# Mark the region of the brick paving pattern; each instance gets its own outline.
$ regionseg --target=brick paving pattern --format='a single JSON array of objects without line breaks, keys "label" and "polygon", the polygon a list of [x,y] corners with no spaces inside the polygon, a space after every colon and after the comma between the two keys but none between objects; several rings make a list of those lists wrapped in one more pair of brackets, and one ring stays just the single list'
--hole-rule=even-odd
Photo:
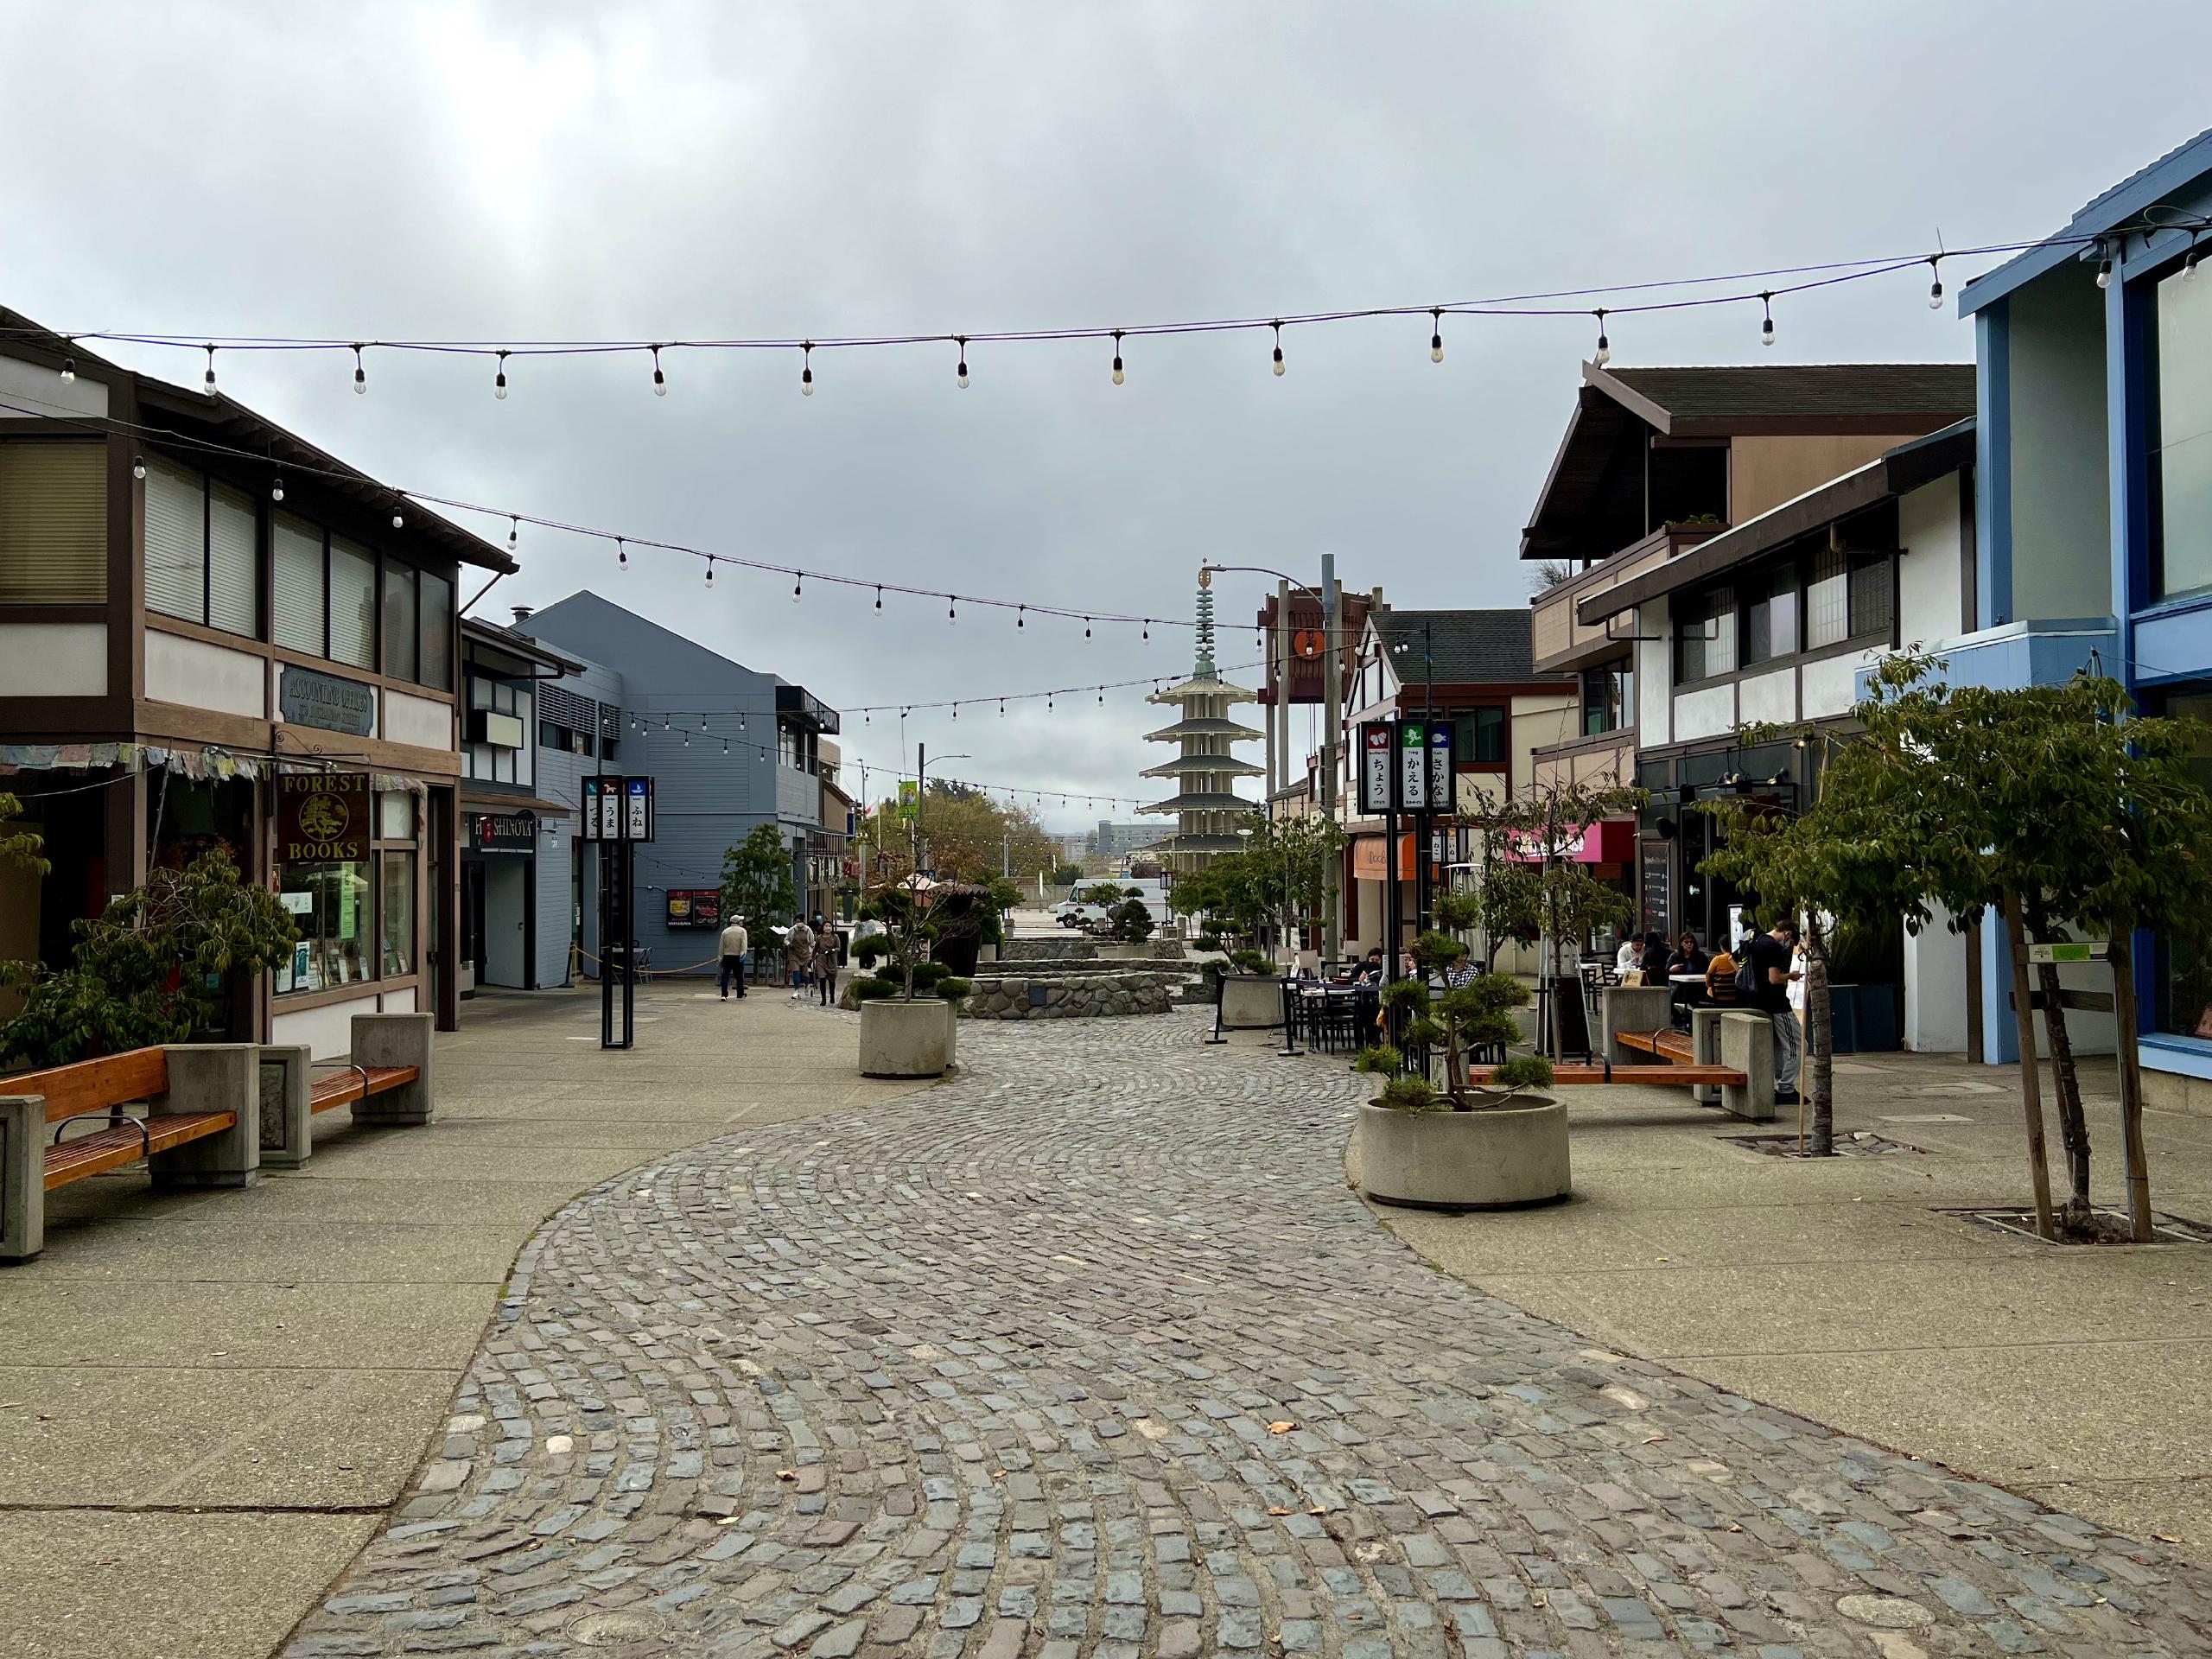
[{"label": "brick paving pattern", "polygon": [[1157,1020],[964,1027],[962,1077],[899,1103],[732,1135],[636,1171],[570,1204],[532,1240],[417,1491],[283,1650],[289,1659],[423,1653],[1137,1659],[1137,1656],[2198,1656],[2212,1650],[2212,1578],[2164,1550],[1592,1345],[1422,1266],[1344,1185],[1340,1149],[1364,1084],[1333,1064],[1198,1046],[1202,1022],[1181,1014]]}]

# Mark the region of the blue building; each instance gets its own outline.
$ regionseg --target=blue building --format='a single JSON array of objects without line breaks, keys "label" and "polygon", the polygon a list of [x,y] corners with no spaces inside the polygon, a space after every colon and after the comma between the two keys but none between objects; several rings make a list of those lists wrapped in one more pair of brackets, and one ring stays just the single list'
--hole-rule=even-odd
[{"label": "blue building", "polygon": [[[1960,310],[1975,320],[1980,376],[1976,502],[1976,630],[1941,645],[1953,677],[1999,686],[2057,683],[2093,663],[2121,678],[2143,708],[2200,724],[2199,766],[2212,782],[2212,271],[2193,275],[2199,251],[2212,255],[2212,131],[2204,132],[2088,202],[2054,236],[1965,287]],[[2212,1108],[2212,941],[2146,933],[2139,943],[2143,1058],[2152,1099]],[[1982,984],[1992,1059],[2016,1059],[2000,928],[1988,927]],[[2091,1016],[2085,1046],[2111,1046],[2110,1016]]]},{"label": "blue building", "polygon": [[[794,893],[808,894],[830,842],[821,823],[825,739],[841,729],[838,715],[801,687],[738,664],[587,590],[516,620],[515,631],[612,676],[620,711],[605,771],[655,777],[657,840],[638,854],[635,932],[654,969],[714,973],[717,954],[718,900],[725,851],[762,823],[775,825],[791,855]],[[587,855],[573,890],[584,948],[596,957],[595,877]],[[762,923],[791,918],[747,917],[759,944]]]}]

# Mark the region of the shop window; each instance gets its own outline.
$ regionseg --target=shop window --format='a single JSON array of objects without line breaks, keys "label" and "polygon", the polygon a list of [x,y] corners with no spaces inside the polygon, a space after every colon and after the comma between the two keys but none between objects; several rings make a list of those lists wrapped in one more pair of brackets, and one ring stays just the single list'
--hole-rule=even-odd
[{"label": "shop window", "polygon": [[1634,671],[1631,664],[1624,662],[1586,671],[1583,676],[1583,733],[1586,737],[1632,728],[1636,722]]},{"label": "shop window", "polygon": [[1849,556],[1850,618],[1852,638],[1859,639],[1878,636],[1886,639],[1893,632],[1895,616],[1893,568],[1890,556],[1878,553],[1853,553]]},{"label": "shop window", "polygon": [[1732,588],[1720,588],[1685,601],[1685,613],[1677,623],[1675,645],[1676,683],[1689,683],[1733,671],[1738,664],[1738,642],[1735,594]]},{"label": "shop window", "polygon": [[1797,588],[1795,565],[1785,564],[1751,579],[1745,585],[1745,662],[1747,666],[1796,654],[1797,648]]},{"label": "shop window", "polygon": [[2150,315],[2154,342],[2149,355],[2156,381],[2149,476],[2153,563],[2158,593],[2162,596],[2212,588],[2212,283],[2183,279],[2177,273],[2158,283]]},{"label": "shop window", "polygon": [[420,683],[441,690],[452,690],[454,607],[454,583],[443,575],[425,569],[419,575],[419,613],[420,640],[417,679]]},{"label": "shop window", "polygon": [[404,976],[411,972],[415,942],[416,897],[416,855],[412,849],[396,849],[379,854],[381,891],[382,969],[385,977]]},{"label": "shop window", "polygon": [[334,536],[330,542],[328,562],[329,658],[371,672],[377,667],[376,648],[378,590],[376,557],[367,550]]},{"label": "shop window", "polygon": [[416,835],[416,799],[412,794],[404,791],[382,791],[378,798],[378,839],[385,841],[414,841]]},{"label": "shop window", "polygon": [[1822,549],[1814,558],[1811,581],[1806,593],[1807,643],[1809,649],[1838,644],[1850,637],[1849,591],[1849,556],[1840,549]]},{"label": "shop window", "polygon": [[259,543],[257,505],[245,493],[218,481],[210,485],[208,507],[208,626],[250,638],[259,637]]},{"label": "shop window", "polygon": [[82,442],[0,442],[0,604],[97,605],[107,598],[107,454],[105,441]]},{"label": "shop window", "polygon": [[[2173,936],[2162,930],[2156,937],[2154,957],[2155,995],[2153,1021],[2158,1032],[2212,1040],[2212,939],[2194,932]],[[2163,713],[2189,724],[2195,739],[2190,770],[2200,785],[2212,789],[2212,690],[2168,696]]]},{"label": "shop window", "polygon": [[367,982],[375,977],[377,955],[371,931],[374,925],[371,859],[287,863],[280,870],[279,893],[299,932],[292,964],[278,969],[276,992],[316,991]]},{"label": "shop window", "polygon": [[387,677],[410,681],[418,679],[419,639],[417,575],[413,568],[387,559],[383,571],[385,655],[382,672]]},{"label": "shop window", "polygon": [[259,632],[258,528],[257,504],[245,493],[158,457],[149,458],[143,493],[145,520],[143,536],[147,606],[154,612],[256,639]]},{"label": "shop window", "polygon": [[1453,710],[1454,742],[1459,766],[1486,766],[1503,764],[1505,758],[1505,710],[1499,707]]},{"label": "shop window", "polygon": [[271,522],[272,559],[271,638],[275,645],[321,658],[327,654],[327,570],[323,535],[318,528],[285,514],[275,513]]}]

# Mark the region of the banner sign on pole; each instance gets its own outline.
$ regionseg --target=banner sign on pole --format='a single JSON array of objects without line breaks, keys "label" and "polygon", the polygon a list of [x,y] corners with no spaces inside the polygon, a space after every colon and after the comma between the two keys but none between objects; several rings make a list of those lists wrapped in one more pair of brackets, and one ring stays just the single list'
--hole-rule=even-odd
[{"label": "banner sign on pole", "polygon": [[1428,733],[1429,779],[1428,783],[1428,807],[1431,811],[1447,812],[1456,810],[1456,761],[1453,722],[1446,720],[1431,723]]},{"label": "banner sign on pole", "polygon": [[917,819],[918,812],[918,783],[914,780],[900,780],[899,784],[899,815],[902,821],[912,823]]},{"label": "banner sign on pole", "polygon": [[1401,810],[1419,811],[1428,810],[1429,804],[1427,723],[1420,721],[1402,721],[1397,723],[1399,764],[1397,769],[1398,793],[1396,805]]},{"label": "banner sign on pole", "polygon": [[1391,727],[1388,721],[1370,721],[1360,724],[1359,810],[1363,815],[1380,815],[1392,809],[1391,783],[1393,762]]}]

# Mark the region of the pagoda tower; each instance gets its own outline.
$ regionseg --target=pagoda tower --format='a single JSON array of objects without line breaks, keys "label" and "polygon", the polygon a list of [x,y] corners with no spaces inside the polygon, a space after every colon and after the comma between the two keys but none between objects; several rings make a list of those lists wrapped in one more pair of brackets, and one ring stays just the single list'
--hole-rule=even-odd
[{"label": "pagoda tower", "polygon": [[1221,680],[1214,658],[1215,637],[1211,572],[1201,571],[1197,598],[1196,655],[1193,670],[1186,680],[1151,695],[1147,701],[1177,707],[1181,716],[1173,724],[1146,734],[1147,741],[1175,743],[1179,750],[1173,758],[1143,772],[1142,776],[1173,779],[1177,791],[1167,798],[1138,809],[1146,813],[1176,816],[1177,833],[1154,848],[1173,871],[1181,874],[1202,868],[1217,854],[1238,851],[1237,820],[1255,810],[1257,804],[1235,792],[1236,779],[1261,774],[1262,768],[1231,755],[1233,743],[1260,740],[1262,732],[1228,718],[1233,704],[1258,701],[1255,691]]}]

